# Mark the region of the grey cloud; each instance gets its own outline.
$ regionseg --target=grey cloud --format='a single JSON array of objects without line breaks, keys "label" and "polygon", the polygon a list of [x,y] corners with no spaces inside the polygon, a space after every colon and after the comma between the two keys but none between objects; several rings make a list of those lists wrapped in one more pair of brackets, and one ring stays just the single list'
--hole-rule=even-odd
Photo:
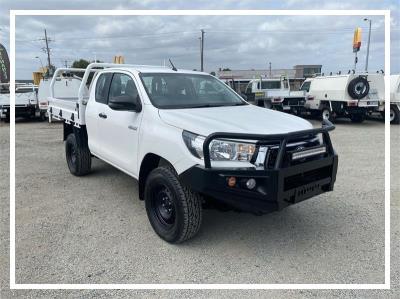
[{"label": "grey cloud", "polygon": [[[43,37],[43,28],[47,28],[49,34],[55,41],[51,43],[53,61],[58,66],[65,60],[71,61],[80,58],[93,59],[95,55],[101,60],[110,61],[113,55],[120,54],[125,56],[127,62],[149,64],[161,64],[164,59],[172,58],[176,64],[183,68],[199,68],[199,38],[201,28],[206,29],[205,52],[206,71],[212,71],[220,67],[243,68],[266,68],[270,60],[275,68],[291,67],[295,64],[312,63],[323,63],[325,72],[349,69],[353,63],[353,55],[351,51],[351,41],[354,27],[360,26],[364,29],[362,50],[359,55],[361,69],[365,60],[367,25],[360,17],[221,17],[216,16],[202,17],[191,16],[181,17],[71,17],[67,16],[45,17],[18,16],[17,21],[17,78],[30,78],[33,70],[37,69],[40,64],[34,57],[39,55],[45,63],[45,56],[41,49],[43,42],[38,40]],[[100,1],[96,2],[96,9],[113,9],[142,8],[161,9],[165,8],[212,9],[220,8],[243,9],[253,8],[292,9],[316,8],[315,1],[285,1],[267,6],[264,2],[247,0],[237,1],[174,1],[173,5],[168,5],[164,2],[152,0],[138,2],[132,1],[119,1],[118,5]],[[40,9],[93,9],[93,2],[85,0],[60,2],[45,0],[34,4],[26,1],[2,1],[2,6],[15,9],[31,8]],[[398,25],[398,10],[393,1],[364,1],[359,0],[346,2],[330,1],[319,1],[318,8],[373,9],[394,8],[392,15],[392,26]],[[373,25],[370,66],[372,70],[383,68],[384,46],[383,17],[373,17]],[[395,53],[400,51],[398,28],[392,27],[392,71],[398,71],[399,57]],[[2,42],[8,47],[8,20],[7,11],[1,10],[0,21]]]}]

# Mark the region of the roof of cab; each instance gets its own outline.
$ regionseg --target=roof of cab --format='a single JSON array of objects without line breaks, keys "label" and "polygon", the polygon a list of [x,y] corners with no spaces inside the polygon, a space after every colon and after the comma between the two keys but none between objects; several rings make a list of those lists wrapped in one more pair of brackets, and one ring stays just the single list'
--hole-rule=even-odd
[{"label": "roof of cab", "polygon": [[210,75],[204,72],[194,71],[181,69],[177,69],[177,71],[172,70],[171,68],[166,67],[138,66],[124,66],[122,65],[121,67],[117,67],[107,68],[107,70],[116,70],[133,71],[141,73],[170,73],[193,74]]}]

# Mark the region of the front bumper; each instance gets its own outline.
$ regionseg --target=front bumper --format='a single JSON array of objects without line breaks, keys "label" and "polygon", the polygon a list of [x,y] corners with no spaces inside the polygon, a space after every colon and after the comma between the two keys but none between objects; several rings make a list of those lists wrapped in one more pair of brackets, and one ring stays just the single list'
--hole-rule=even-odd
[{"label": "front bumper", "polygon": [[[334,156],[317,161],[313,161],[285,169],[271,170],[235,169],[218,168],[207,169],[202,166],[195,166],[189,169],[180,175],[180,180],[185,184],[189,186],[195,191],[228,205],[235,209],[247,212],[262,214],[280,210],[288,206],[305,200],[320,194],[333,190],[336,177],[338,162],[338,156],[335,154]],[[257,183],[255,190],[248,190],[245,185],[245,181],[253,177]],[[231,176],[236,178],[237,184],[233,187],[229,187],[227,182]]]},{"label": "front bumper", "polygon": [[[282,141],[277,160],[273,169],[245,168],[213,168],[208,160],[209,156],[205,153],[205,166],[198,165],[194,166],[182,173],[179,177],[182,183],[207,197],[227,205],[235,209],[258,214],[262,214],[280,210],[288,206],[305,200],[320,194],[333,190],[338,166],[338,157],[332,147],[327,131],[332,128],[307,130],[306,135],[311,132],[322,133],[328,150],[326,154],[315,159],[293,165],[284,165],[284,158],[287,141],[295,137],[290,134],[276,135],[272,136],[273,140],[280,137]],[[249,190],[246,185],[247,179],[256,179],[256,188]],[[204,142],[209,144],[211,140],[226,134],[216,133],[217,134]],[[228,182],[233,176],[236,181],[235,186],[229,186]],[[252,135],[247,135],[252,139],[260,139]],[[242,139],[246,136],[241,135],[236,138]]]}]

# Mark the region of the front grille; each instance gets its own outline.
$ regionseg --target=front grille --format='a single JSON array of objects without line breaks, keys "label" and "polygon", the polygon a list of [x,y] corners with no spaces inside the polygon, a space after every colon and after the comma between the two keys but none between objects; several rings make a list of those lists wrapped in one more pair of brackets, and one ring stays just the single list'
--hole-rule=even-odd
[{"label": "front grille", "polygon": [[306,172],[287,177],[284,180],[284,191],[290,190],[298,187],[330,177],[332,172],[332,168],[331,166],[327,166],[322,168],[316,169]]},{"label": "front grille", "polygon": [[[320,140],[315,136],[311,136],[313,137],[307,136],[309,137],[293,140],[289,143],[286,147],[285,156],[284,154],[282,167],[286,167],[318,159],[322,156],[321,155],[308,157],[297,161],[291,161],[290,152],[294,151],[300,147],[305,148],[313,147],[319,145],[320,145]],[[265,168],[269,169],[273,169],[275,165],[279,150],[280,144],[268,145],[268,150],[265,161]]]}]

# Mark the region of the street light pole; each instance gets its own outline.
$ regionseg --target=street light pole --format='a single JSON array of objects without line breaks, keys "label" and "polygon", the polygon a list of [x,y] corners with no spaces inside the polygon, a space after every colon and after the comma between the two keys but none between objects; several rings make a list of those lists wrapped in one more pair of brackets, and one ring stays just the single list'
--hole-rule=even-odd
[{"label": "street light pole", "polygon": [[364,21],[369,21],[369,30],[368,37],[367,50],[366,59],[365,72],[368,72],[369,53],[370,46],[371,30],[372,20],[367,18],[364,18]]},{"label": "street light pole", "polygon": [[41,58],[38,56],[34,57],[37,59],[39,59],[42,69],[43,71],[44,69],[44,68]]}]

